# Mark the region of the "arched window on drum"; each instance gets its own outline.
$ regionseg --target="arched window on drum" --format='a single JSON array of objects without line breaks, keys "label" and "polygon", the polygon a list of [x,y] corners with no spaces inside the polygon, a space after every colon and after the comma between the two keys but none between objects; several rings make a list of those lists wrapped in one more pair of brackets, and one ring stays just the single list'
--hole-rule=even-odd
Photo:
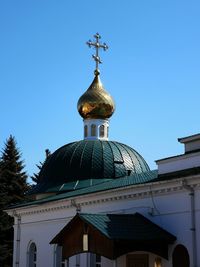
[{"label": "arched window on drum", "polygon": [[103,125],[102,124],[99,128],[99,135],[102,139],[104,137],[105,133],[105,126]]},{"label": "arched window on drum", "polygon": [[88,135],[88,126],[86,124],[84,127],[84,137],[87,137]]},{"label": "arched window on drum", "polygon": [[97,125],[93,124],[91,126],[91,136],[96,136],[96,126]]}]

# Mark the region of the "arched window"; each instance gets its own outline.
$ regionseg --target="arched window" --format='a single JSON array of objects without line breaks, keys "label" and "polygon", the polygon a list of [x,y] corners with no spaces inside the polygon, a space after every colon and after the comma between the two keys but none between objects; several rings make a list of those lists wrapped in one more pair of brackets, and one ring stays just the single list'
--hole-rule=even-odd
[{"label": "arched window", "polygon": [[187,250],[184,246],[179,244],[179,245],[176,246],[173,252],[172,259],[172,264],[173,262],[172,266],[175,267],[189,267],[190,265],[189,255]]},{"label": "arched window", "polygon": [[109,126],[107,126],[107,137],[108,139],[109,130]]},{"label": "arched window", "polygon": [[84,127],[84,137],[87,137],[88,135],[88,126],[86,124]]},{"label": "arched window", "polygon": [[76,257],[76,267],[80,267],[80,254],[77,254]]},{"label": "arched window", "polygon": [[101,256],[96,254],[90,253],[90,267],[101,267],[102,266],[101,261]]},{"label": "arched window", "polygon": [[54,265],[55,267],[59,267],[61,266],[62,258],[62,247],[57,245],[55,245],[55,247],[54,254],[55,252],[54,257]]},{"label": "arched window", "polygon": [[104,125],[101,125],[99,129],[99,135],[100,137],[104,137],[104,133],[105,135],[104,131],[105,127]]},{"label": "arched window", "polygon": [[68,267],[69,265],[69,260],[67,259],[63,259],[62,256],[62,246],[60,246],[56,245],[55,247],[54,254],[55,252],[54,263],[54,267]]},{"label": "arched window", "polygon": [[28,252],[29,257],[28,262],[29,263],[28,266],[31,267],[36,267],[37,259],[37,251],[36,244],[33,242],[32,242],[29,247],[29,252],[28,250],[29,254]]},{"label": "arched window", "polygon": [[96,126],[97,125],[93,124],[91,126],[91,136],[96,136]]}]

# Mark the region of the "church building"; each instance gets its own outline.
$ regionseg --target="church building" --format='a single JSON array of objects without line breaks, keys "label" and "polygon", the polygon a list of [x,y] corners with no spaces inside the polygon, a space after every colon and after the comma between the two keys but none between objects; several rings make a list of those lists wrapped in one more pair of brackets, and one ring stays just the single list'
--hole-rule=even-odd
[{"label": "church building", "polygon": [[79,98],[77,106],[79,114],[83,119],[83,128],[84,136],[82,140],[63,145],[48,157],[40,173],[40,181],[31,191],[32,200],[10,207],[6,212],[14,218],[14,246],[13,267],[200,267],[200,203],[200,134],[179,138],[178,142],[184,146],[185,150],[184,154],[162,159],[156,161],[157,169],[152,171],[145,160],[137,151],[125,144],[109,140],[109,121],[115,110],[115,104],[113,98],[105,89],[100,79],[99,62],[100,64],[99,50],[108,48],[106,44],[100,41],[100,35],[96,33],[94,41],[87,41],[88,46],[95,48],[96,52],[93,56],[96,66],[92,83],[83,95]]}]

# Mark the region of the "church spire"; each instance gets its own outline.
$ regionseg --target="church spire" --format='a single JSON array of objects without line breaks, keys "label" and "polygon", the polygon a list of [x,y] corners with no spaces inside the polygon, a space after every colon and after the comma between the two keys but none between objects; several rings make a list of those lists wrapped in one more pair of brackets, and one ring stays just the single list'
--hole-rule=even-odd
[{"label": "church spire", "polygon": [[101,44],[98,40],[102,37],[97,33],[94,37],[96,38],[96,42],[92,42],[90,39],[87,43],[90,47],[94,47],[96,51],[96,54],[92,56],[96,63],[96,68],[94,72],[95,76],[93,81],[86,92],[80,97],[77,106],[78,110],[84,121],[84,139],[89,140],[93,140],[97,139],[104,140],[108,140],[109,119],[112,115],[115,109],[115,106],[113,98],[110,95],[104,88],[99,76],[100,72],[98,67],[101,62],[99,55],[99,49],[102,48],[105,50],[109,48],[105,43]]}]

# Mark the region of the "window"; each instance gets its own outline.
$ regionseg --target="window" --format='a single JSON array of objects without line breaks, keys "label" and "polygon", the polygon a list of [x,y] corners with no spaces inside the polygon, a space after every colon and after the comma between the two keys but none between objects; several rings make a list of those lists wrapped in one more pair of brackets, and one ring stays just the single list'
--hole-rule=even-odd
[{"label": "window", "polygon": [[55,249],[54,253],[55,251],[54,266],[57,267],[68,267],[69,265],[69,260],[67,259],[62,259],[62,247],[57,245],[56,244]]},{"label": "window", "polygon": [[96,255],[96,267],[101,267],[101,256],[100,255]]},{"label": "window", "polygon": [[88,234],[83,234],[83,251],[88,251]]},{"label": "window", "polygon": [[91,136],[96,136],[96,126],[97,125],[93,124],[91,126]]},{"label": "window", "polygon": [[90,256],[90,267],[101,267],[101,256],[96,254],[91,253]]},{"label": "window", "polygon": [[100,137],[104,137],[104,132],[105,126],[103,125],[101,125],[99,129],[99,135]]},{"label": "window", "polygon": [[62,260],[60,267],[61,266],[62,267],[69,267],[69,260],[68,259]]},{"label": "window", "polygon": [[188,267],[190,266],[190,262],[189,255],[187,250],[184,246],[179,244],[179,245],[176,246],[173,252],[172,259],[173,264],[171,265],[174,267]]},{"label": "window", "polygon": [[76,257],[76,267],[80,267],[80,254],[77,254]]},{"label": "window", "polygon": [[88,135],[88,126],[86,124],[84,127],[84,137],[87,137]]},{"label": "window", "polygon": [[109,129],[109,125],[107,128],[107,137],[108,139]]},{"label": "window", "polygon": [[61,266],[62,256],[62,247],[57,245],[55,245],[55,248],[54,253],[55,253],[54,257],[55,255],[54,260],[54,266],[56,267],[60,267]]},{"label": "window", "polygon": [[29,254],[28,264],[29,262],[28,266],[31,267],[36,267],[37,259],[37,249],[35,243],[31,243],[29,247],[28,256]]}]

